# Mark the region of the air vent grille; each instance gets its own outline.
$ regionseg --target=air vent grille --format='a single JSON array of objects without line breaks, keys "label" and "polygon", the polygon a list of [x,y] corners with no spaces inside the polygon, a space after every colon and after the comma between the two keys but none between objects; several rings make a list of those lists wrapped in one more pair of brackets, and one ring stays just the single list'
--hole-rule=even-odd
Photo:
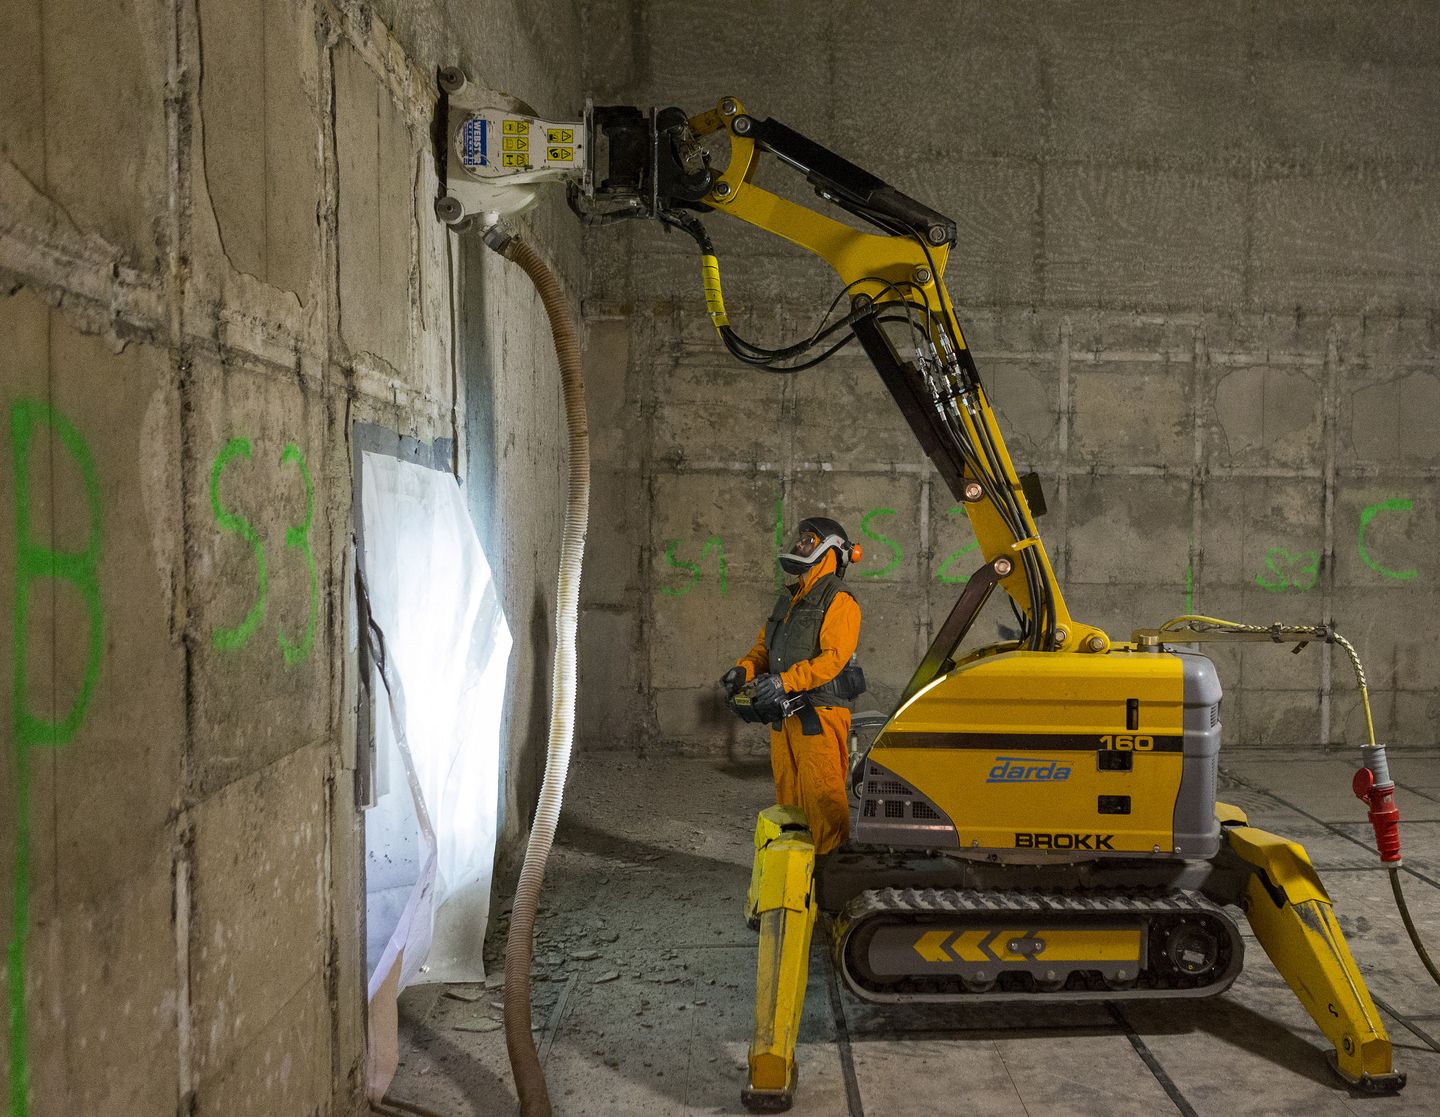
[{"label": "air vent grille", "polygon": [[895,773],[876,763],[867,762],[864,779],[860,794],[859,818],[870,835],[867,840],[883,841],[888,835],[915,838],[917,831],[912,831],[913,826],[928,832],[934,831],[935,824],[949,822],[946,813],[930,802],[920,790]]}]

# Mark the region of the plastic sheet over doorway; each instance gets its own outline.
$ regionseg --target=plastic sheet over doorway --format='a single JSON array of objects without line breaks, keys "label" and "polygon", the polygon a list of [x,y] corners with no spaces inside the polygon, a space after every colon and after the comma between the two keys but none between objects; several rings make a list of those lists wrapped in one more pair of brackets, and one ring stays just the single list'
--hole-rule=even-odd
[{"label": "plastic sheet over doorway", "polygon": [[367,957],[373,1021],[377,998],[390,1001],[403,987],[420,982],[483,981],[482,950],[494,858],[502,704],[511,640],[491,571],[453,475],[387,454],[360,452],[360,566],[369,615],[368,640],[375,750],[374,803],[366,812]]}]

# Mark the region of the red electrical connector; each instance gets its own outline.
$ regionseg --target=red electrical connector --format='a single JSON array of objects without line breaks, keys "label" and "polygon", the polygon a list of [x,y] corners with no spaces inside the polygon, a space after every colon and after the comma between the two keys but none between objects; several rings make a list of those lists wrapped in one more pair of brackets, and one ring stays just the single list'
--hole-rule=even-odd
[{"label": "red electrical connector", "polygon": [[[1375,773],[1367,760],[1367,766],[1359,769],[1353,777],[1352,788],[1357,797],[1369,804],[1368,818],[1374,830],[1377,850],[1382,863],[1398,865],[1402,862],[1398,826],[1400,815],[1394,801],[1395,786],[1392,779],[1378,784]],[[1380,750],[1379,764],[1384,765],[1383,745]]]}]

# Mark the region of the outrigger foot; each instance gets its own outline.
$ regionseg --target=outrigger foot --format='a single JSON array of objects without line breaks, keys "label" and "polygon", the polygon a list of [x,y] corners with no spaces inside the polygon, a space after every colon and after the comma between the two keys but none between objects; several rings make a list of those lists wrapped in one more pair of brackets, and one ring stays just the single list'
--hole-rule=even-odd
[{"label": "outrigger foot", "polygon": [[754,1031],[748,1055],[749,1078],[740,1098],[747,1109],[758,1112],[782,1112],[791,1108],[797,1078],[794,1053],[808,976],[810,945],[817,911],[813,878],[816,851],[802,811],[792,806],[775,806],[759,813],[755,836],[756,853],[746,911],[747,920],[757,922],[760,935],[757,967]]},{"label": "outrigger foot", "polygon": [[1302,846],[1242,823],[1243,812],[1223,829],[1230,849],[1252,869],[1242,904],[1255,935],[1275,966],[1334,1049],[1326,1054],[1331,1067],[1346,1084],[1369,1093],[1389,1093],[1404,1088],[1405,1076],[1393,1069],[1391,1041],[1346,943],[1330,899]]},{"label": "outrigger foot", "polygon": [[748,1082],[741,1092],[741,1100],[745,1108],[751,1112],[770,1113],[785,1112],[792,1108],[798,1077],[798,1069],[792,1063],[789,1081],[785,1087],[778,1089],[759,1088]]}]

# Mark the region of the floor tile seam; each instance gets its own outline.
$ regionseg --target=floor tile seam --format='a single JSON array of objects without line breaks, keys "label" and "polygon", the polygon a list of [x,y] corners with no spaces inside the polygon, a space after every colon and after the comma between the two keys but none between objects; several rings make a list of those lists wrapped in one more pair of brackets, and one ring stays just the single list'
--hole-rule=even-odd
[{"label": "floor tile seam", "polygon": [[1372,998],[1379,1007],[1437,1053],[1440,1053],[1440,1042],[1415,1023],[1416,1017],[1402,1013],[1382,998],[1372,993]]},{"label": "floor tile seam", "polygon": [[829,951],[823,943],[815,943],[822,953],[827,991],[835,1032],[835,1041],[845,1086],[848,1117],[864,1117],[864,1107],[854,1063],[854,1054],[848,1025],[834,964]]},{"label": "floor tile seam", "polygon": [[1026,1103],[1013,1074],[1000,1048],[998,1041],[992,1040],[991,1046],[999,1060],[1018,1101],[1027,1117],[1033,1117]]},{"label": "floor tile seam", "polygon": [[1135,1052],[1147,1068],[1181,1117],[1198,1117],[1196,1110],[1192,1107],[1176,1083],[1171,1078],[1158,1058],[1135,1029],[1121,1007],[1113,1002],[1108,1002],[1106,1006],[1121,1027]]},{"label": "floor tile seam", "polygon": [[1440,803],[1440,792],[1433,792],[1399,781],[1395,781],[1397,786],[1408,793],[1418,795],[1433,802]]},{"label": "floor tile seam", "polygon": [[[1335,835],[1344,839],[1369,852],[1375,852],[1366,843],[1338,829],[1317,816],[1267,790],[1261,788],[1237,776],[1231,776],[1254,793],[1266,796],[1282,806],[1303,816],[1320,825]],[[1440,889],[1440,882],[1425,875],[1408,866],[1403,866],[1403,871],[1436,889]]]},{"label": "floor tile seam", "polygon": [[1024,1026],[1006,1027],[972,1027],[917,1029],[895,1028],[884,1031],[851,1031],[851,1043],[882,1043],[896,1040],[938,1042],[949,1040],[967,1040],[988,1037],[992,1039],[1037,1039],[1052,1038],[1052,1033],[1056,1036],[1070,1036],[1078,1033],[1104,1035],[1124,1035],[1116,1024],[1099,1024],[1067,1025],[1060,1027]]},{"label": "floor tile seam", "polygon": [[1338,873],[1354,873],[1375,872],[1377,868],[1373,865],[1326,864],[1318,860],[1312,860],[1312,865],[1320,875]]},{"label": "floor tile seam", "polygon": [[1440,881],[1420,872],[1409,865],[1403,865],[1402,870],[1414,878],[1440,891]]}]

